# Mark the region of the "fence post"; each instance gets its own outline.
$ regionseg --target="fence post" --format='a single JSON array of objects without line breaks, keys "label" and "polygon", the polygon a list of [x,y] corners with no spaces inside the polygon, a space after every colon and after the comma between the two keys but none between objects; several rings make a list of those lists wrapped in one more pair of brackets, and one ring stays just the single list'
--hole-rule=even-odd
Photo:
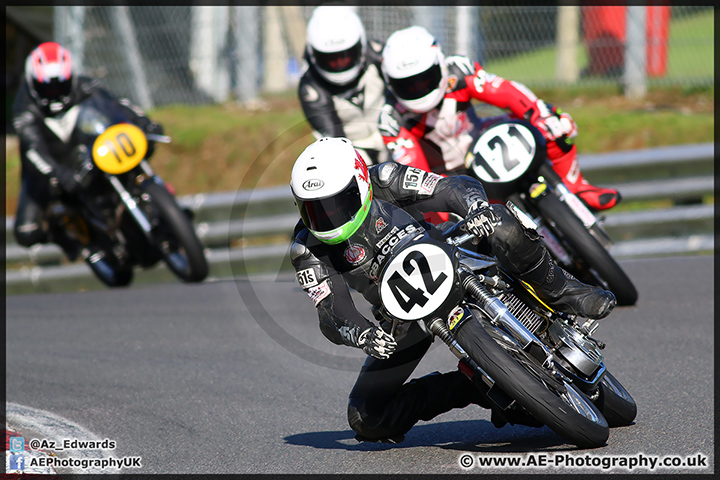
[{"label": "fence post", "polygon": [[134,86],[138,96],[140,106],[146,110],[152,108],[153,104],[151,95],[141,58],[133,26],[129,14],[127,6],[118,6],[114,8],[116,14],[112,15],[115,25],[119,32],[124,44],[128,46],[128,61]]},{"label": "fence post", "polygon": [[237,29],[234,35],[237,55],[236,72],[237,83],[236,88],[236,97],[239,102],[245,104],[258,98],[260,57],[259,32],[260,15],[258,6],[237,6],[232,9],[235,17],[234,27]]},{"label": "fence post", "polygon": [[206,95],[217,102],[222,102],[228,99],[230,79],[228,66],[229,62],[225,50],[227,46],[227,36],[229,25],[228,6],[192,6],[192,26],[190,34],[190,66],[195,79],[195,86]]},{"label": "fence post", "polygon": [[86,9],[86,6],[59,7],[54,8],[54,18],[55,40],[66,48],[71,52],[73,67],[76,71],[82,72],[84,67],[85,33],[83,29]]},{"label": "fence post", "polygon": [[264,6],[263,25],[263,59],[264,71],[263,75],[264,83],[264,90],[270,92],[278,92],[287,90],[286,70],[288,61],[288,53],[283,40],[281,17],[280,9],[285,7],[273,5]]},{"label": "fence post", "polygon": [[556,79],[561,82],[568,83],[575,83],[578,79],[579,71],[577,62],[579,29],[579,6],[558,6],[557,34],[557,46]]},{"label": "fence post", "polygon": [[639,6],[627,6],[626,25],[625,70],[624,80],[625,96],[629,98],[640,98],[644,97],[647,91],[646,56],[646,7],[643,5]]},{"label": "fence post", "polygon": [[477,34],[479,22],[479,7],[475,6],[458,6],[456,9],[456,45],[455,54],[468,56],[474,60],[478,60],[478,53],[475,44],[475,39]]}]

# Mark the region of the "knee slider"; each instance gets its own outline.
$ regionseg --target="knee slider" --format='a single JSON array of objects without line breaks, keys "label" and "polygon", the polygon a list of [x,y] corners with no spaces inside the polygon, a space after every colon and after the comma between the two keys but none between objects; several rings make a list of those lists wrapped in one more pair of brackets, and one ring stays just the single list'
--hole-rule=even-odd
[{"label": "knee slider", "polygon": [[25,247],[30,247],[35,244],[40,243],[45,243],[47,240],[47,233],[39,223],[31,222],[32,223],[15,224],[13,231],[18,244]]}]

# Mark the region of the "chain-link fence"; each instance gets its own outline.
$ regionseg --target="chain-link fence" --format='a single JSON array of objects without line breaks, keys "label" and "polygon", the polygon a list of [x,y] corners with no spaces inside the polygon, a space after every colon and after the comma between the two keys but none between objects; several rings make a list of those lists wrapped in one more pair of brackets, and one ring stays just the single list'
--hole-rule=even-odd
[{"label": "chain-link fence", "polygon": [[[465,54],[480,62],[489,71],[536,88],[563,85],[639,85],[642,89],[653,85],[690,87],[714,84],[714,8],[685,6],[535,6],[385,7],[355,7],[371,38],[384,41],[394,30],[415,24],[424,25],[437,37],[446,54]],[[76,6],[55,8],[55,39],[69,47],[84,72],[100,78],[116,94],[128,96],[145,107],[174,103],[204,103],[230,100],[250,101],[267,92],[293,92],[298,77],[305,38],[305,25],[312,12],[312,6]]]}]

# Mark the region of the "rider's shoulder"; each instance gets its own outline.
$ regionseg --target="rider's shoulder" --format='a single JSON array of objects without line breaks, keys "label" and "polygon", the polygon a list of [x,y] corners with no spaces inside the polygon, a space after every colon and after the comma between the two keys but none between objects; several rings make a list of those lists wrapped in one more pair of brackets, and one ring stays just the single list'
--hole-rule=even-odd
[{"label": "rider's shoulder", "polygon": [[393,161],[387,161],[380,164],[371,166],[369,170],[372,181],[382,187],[386,187],[391,184],[403,167],[401,164]]},{"label": "rider's shoulder", "polygon": [[91,77],[84,75],[79,75],[77,78],[77,86],[79,91],[83,94],[87,95],[103,90],[102,84],[99,79]]},{"label": "rider's shoulder", "polygon": [[298,86],[298,92],[301,102],[305,104],[314,103],[323,100],[327,100],[332,95],[328,88],[327,84],[319,77],[320,76],[309,67],[301,76]]}]

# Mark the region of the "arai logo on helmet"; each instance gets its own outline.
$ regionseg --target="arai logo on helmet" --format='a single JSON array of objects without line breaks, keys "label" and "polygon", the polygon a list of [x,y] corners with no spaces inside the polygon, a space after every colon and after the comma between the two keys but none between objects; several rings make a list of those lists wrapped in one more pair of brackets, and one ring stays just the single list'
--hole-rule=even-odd
[{"label": "arai logo on helmet", "polygon": [[344,38],[340,38],[338,39],[330,39],[325,42],[325,46],[328,47],[337,47],[342,45],[347,42]]},{"label": "arai logo on helmet", "polygon": [[325,183],[321,180],[317,179],[309,179],[311,180],[307,180],[302,184],[302,188],[308,191],[312,191],[317,190],[323,187]]},{"label": "arai logo on helmet", "polygon": [[417,59],[409,61],[404,60],[399,63],[398,66],[399,69],[404,69],[417,65],[418,61]]}]

